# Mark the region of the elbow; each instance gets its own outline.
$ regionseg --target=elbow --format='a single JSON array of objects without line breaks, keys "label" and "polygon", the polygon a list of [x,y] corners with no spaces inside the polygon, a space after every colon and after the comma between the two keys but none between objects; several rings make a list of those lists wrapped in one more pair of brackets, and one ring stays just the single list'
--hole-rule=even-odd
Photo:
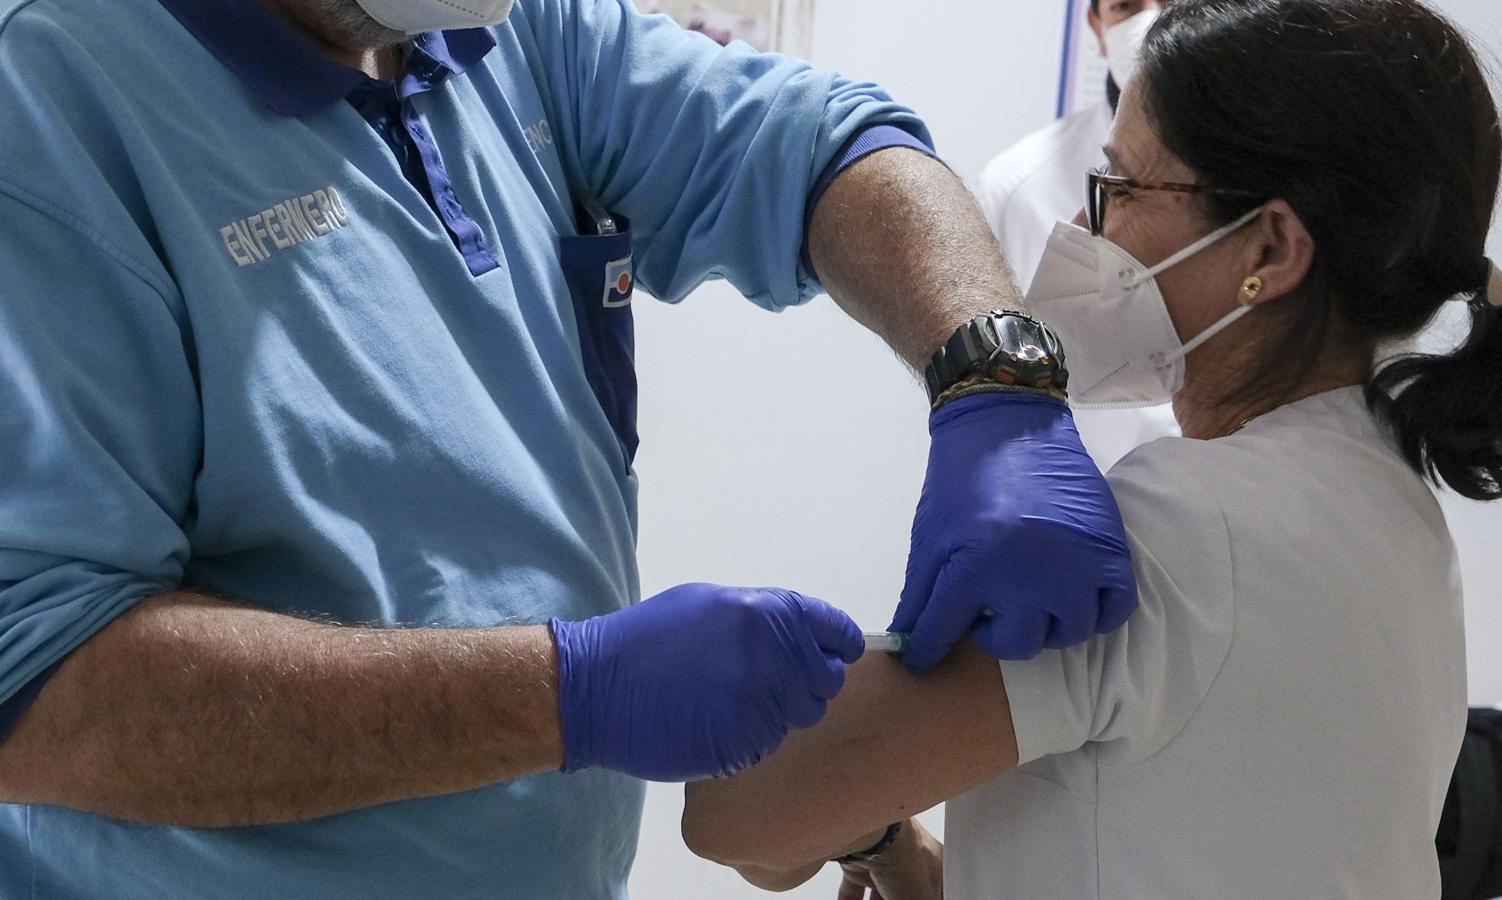
[{"label": "elbow", "polygon": [[796,829],[780,829],[770,822],[756,821],[712,801],[704,795],[713,791],[714,786],[708,783],[701,785],[691,784],[687,786],[685,807],[681,825],[682,837],[687,848],[698,857],[745,872],[749,869],[767,872],[792,872],[824,859],[801,841]]},{"label": "elbow", "polygon": [[698,857],[729,867],[737,862],[737,854],[724,817],[718,815],[705,803],[695,801],[696,785],[687,785],[685,807],[681,822],[681,833],[685,846]]},{"label": "elbow", "polygon": [[683,825],[683,836],[686,844],[695,855],[707,860],[736,870],[740,876],[753,886],[767,892],[780,893],[792,890],[803,884],[822,868],[822,861],[795,860],[795,856],[740,841],[723,831],[716,831],[686,814]]}]

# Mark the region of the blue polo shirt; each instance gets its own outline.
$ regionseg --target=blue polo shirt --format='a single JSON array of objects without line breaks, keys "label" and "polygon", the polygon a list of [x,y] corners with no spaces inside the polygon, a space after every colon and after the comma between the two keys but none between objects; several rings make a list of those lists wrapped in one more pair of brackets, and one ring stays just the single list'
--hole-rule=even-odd
[{"label": "blue polo shirt", "polygon": [[[674,302],[708,278],[724,278],[768,310],[804,302],[820,289],[800,257],[806,202],[873,122],[928,140],[920,122],[876,88],[739,46],[724,49],[617,0],[522,0],[498,29],[422,36],[406,48],[404,77],[385,86],[327,61],[249,0],[0,0],[0,702],[21,703],[66,655],[142,598],[180,588],[235,598],[271,610],[350,622],[450,626],[522,624],[605,614],[638,600],[630,302],[635,286]],[[609,771],[535,776],[460,795],[397,803],[292,826],[204,831],[143,826],[46,806],[0,806],[0,898],[621,897],[635,846],[642,785]],[[580,235],[577,204],[609,212],[619,234]]]}]

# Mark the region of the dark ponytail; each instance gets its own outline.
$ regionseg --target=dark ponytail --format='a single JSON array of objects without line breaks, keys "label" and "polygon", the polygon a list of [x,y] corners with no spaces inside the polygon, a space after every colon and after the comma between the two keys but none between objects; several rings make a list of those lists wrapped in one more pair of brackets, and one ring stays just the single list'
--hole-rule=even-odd
[{"label": "dark ponytail", "polygon": [[[1458,350],[1446,355],[1408,354],[1379,366],[1365,387],[1368,404],[1392,426],[1402,452],[1416,470],[1468,497],[1487,500],[1502,498],[1502,311],[1484,300],[1502,301],[1502,290],[1488,291],[1491,266],[1482,261],[1502,169],[1502,130],[1487,78],[1461,32],[1418,0],[1173,0],[1146,39],[1139,75],[1146,109],[1166,147],[1193,169],[1201,182],[1288,202],[1314,239],[1315,256],[1284,339],[1247,381],[1246,392],[1281,401],[1337,346],[1365,352],[1415,335],[1451,300],[1473,297],[1470,336]],[[1217,195],[1204,199],[1211,218],[1228,223],[1258,203]]]},{"label": "dark ponytail", "polygon": [[1385,365],[1366,387],[1367,401],[1394,427],[1402,454],[1415,469],[1449,485],[1455,492],[1475,500],[1502,499],[1502,307],[1488,303],[1485,288],[1470,302],[1471,330],[1462,346],[1447,355],[1418,354],[1404,355]]}]

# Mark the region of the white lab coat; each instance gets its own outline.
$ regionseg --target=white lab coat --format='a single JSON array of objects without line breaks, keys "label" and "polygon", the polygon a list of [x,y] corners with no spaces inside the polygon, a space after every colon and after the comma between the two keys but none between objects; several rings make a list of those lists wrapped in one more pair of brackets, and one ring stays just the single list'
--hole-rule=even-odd
[{"label": "white lab coat", "polygon": [[983,170],[977,189],[978,201],[1010,264],[1019,289],[1025,292],[1040,261],[1049,235],[1058,221],[1071,219],[1084,206],[1087,172],[1106,163],[1101,149],[1107,140],[1113,117],[1110,105],[1102,103],[1064,117],[1031,134],[993,159]]},{"label": "white lab coat", "polygon": [[[1000,243],[1019,289],[1025,292],[1040,261],[1049,236],[1058,221],[1072,219],[1084,204],[1087,172],[1104,164],[1102,149],[1114,118],[1109,104],[1101,103],[1059,120],[1025,138],[992,160],[982,173],[977,191],[979,203]],[[1180,434],[1169,406],[1146,409],[1102,411],[1076,410],[1075,419],[1087,451],[1101,468],[1106,471],[1133,448],[1161,437]]]}]

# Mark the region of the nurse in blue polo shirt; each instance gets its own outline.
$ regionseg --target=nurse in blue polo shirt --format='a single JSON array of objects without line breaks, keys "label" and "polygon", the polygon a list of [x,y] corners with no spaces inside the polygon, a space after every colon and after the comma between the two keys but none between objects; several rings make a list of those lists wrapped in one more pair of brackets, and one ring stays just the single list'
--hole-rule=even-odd
[{"label": "nurse in blue polo shirt", "polygon": [[671,302],[716,276],[770,310],[828,293],[918,369],[928,365],[933,450],[896,627],[914,632],[908,666],[921,674],[965,635],[996,656],[1026,656],[1118,626],[1136,603],[1118,513],[1069,422],[1062,355],[1045,327],[1023,316],[987,227],[955,178],[934,158],[922,122],[876,88],[741,46],[723,48],[616,0],[283,0],[0,0],[0,897],[620,898],[634,852],[644,779],[685,780],[739,771],[820,718],[864,645],[853,623],[834,608],[791,591],[688,584],[638,603],[632,302],[635,286]]}]

